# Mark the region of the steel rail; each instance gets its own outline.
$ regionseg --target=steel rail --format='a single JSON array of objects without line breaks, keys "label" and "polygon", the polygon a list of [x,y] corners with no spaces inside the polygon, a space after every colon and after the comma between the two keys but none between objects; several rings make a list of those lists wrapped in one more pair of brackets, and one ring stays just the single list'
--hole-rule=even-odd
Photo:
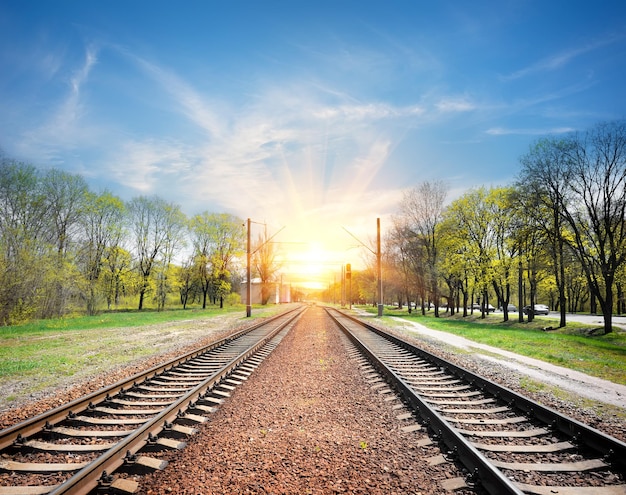
[{"label": "steel rail", "polygon": [[608,435],[592,427],[560,413],[555,410],[523,396],[508,388],[493,382],[462,367],[449,362],[363,321],[345,313],[338,312],[343,316],[365,327],[395,344],[415,354],[439,367],[445,368],[461,379],[472,384],[483,391],[524,412],[529,418],[533,418],[574,439],[579,444],[585,445],[607,457],[622,469],[626,469],[626,443]]},{"label": "steel rail", "polygon": [[[260,341],[231,360],[228,364],[212,375],[208,377],[156,416],[148,421],[133,433],[119,442],[104,454],[51,491],[48,495],[86,495],[98,487],[109,482],[108,475],[118,469],[124,464],[132,460],[134,455],[153,440],[172,423],[192,404],[199,400],[216,385],[229,375],[243,363],[267,344],[286,327],[300,316],[306,308],[298,308],[271,320],[290,315],[288,319],[279,325]],[[266,325],[271,321],[265,321],[254,328]]]},{"label": "steel rail", "polygon": [[[459,433],[427,403],[413,391],[412,387],[392,370],[363,342],[351,332],[332,312],[327,311],[336,323],[361,352],[368,358],[370,362],[387,380],[410,405],[433,430],[450,451],[454,453],[471,474],[473,479],[480,482],[489,493],[495,495],[524,495],[522,491]],[[346,314],[337,311],[340,315],[372,330],[376,329]]]},{"label": "steel rail", "polygon": [[[44,413],[0,431],[0,443],[4,449],[23,444],[25,440],[62,422],[77,416],[80,412],[91,409],[97,404],[124,393],[141,384],[174,370],[178,366],[183,365],[209,353],[228,349],[230,344],[238,341],[262,327],[267,327],[270,332],[255,337],[254,341],[247,343],[244,351],[233,349],[239,354],[235,357],[224,355],[227,359],[213,372],[172,404],[165,410],[140,425],[134,433],[120,441],[112,449],[125,445],[129,446],[125,451],[124,463],[132,463],[134,455],[143,445],[156,441],[159,433],[172,427],[174,422],[188,405],[195,406],[195,401],[207,398],[214,387],[259,349],[266,346],[283,328],[301,315],[306,307],[301,306],[247,326],[226,337],[139,373]],[[107,461],[112,457],[107,450],[101,457],[76,473],[62,484],[49,486],[46,492],[42,486],[31,493],[62,493],[73,484],[72,479],[79,475],[85,475],[90,466],[97,471],[99,463],[103,465],[102,475],[85,477],[79,485],[80,489],[68,493],[89,493],[95,478],[97,486],[105,486],[112,472],[121,465],[118,461]],[[138,447],[133,446],[129,438],[148,431],[147,441]],[[30,493],[27,487],[16,487],[20,493]],[[8,493],[5,487],[0,486],[0,493]]]},{"label": "steel rail", "polygon": [[20,438],[26,438],[41,431],[44,427],[55,424],[66,419],[69,415],[79,413],[87,409],[90,403],[97,403],[126,389],[134,384],[155,376],[173,367],[183,363],[201,354],[224,345],[259,327],[298,309],[294,309],[246,327],[227,337],[177,357],[165,363],[157,365],[146,371],[140,372],[130,377],[122,380],[65,404],[7,428],[0,431],[0,451],[12,445]]}]

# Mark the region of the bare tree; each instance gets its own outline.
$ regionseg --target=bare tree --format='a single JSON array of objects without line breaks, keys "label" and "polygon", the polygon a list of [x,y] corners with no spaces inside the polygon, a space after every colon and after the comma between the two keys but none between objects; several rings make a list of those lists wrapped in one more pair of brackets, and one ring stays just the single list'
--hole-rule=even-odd
[{"label": "bare tree", "polygon": [[548,249],[552,262],[554,276],[559,296],[560,327],[566,326],[566,289],[565,268],[567,261],[565,249],[567,235],[565,221],[562,209],[566,205],[569,192],[569,184],[572,171],[570,155],[574,143],[570,140],[543,139],[536,143],[527,154],[521,158],[522,168],[516,190],[516,198],[519,208],[517,212],[532,220],[533,228],[538,229],[547,240]]},{"label": "bare tree", "polygon": [[277,259],[277,253],[274,247],[274,244],[270,242],[266,229],[263,234],[259,234],[256,244],[256,246],[253,250],[253,263],[254,271],[261,281],[261,301],[263,305],[267,304],[271,295],[271,287],[281,266]]},{"label": "bare tree", "polygon": [[612,315],[614,307],[614,287],[616,275],[626,260],[626,121],[600,124],[585,134],[574,136],[570,154],[571,162],[571,174],[569,184],[572,194],[567,203],[563,205],[562,212],[574,236],[572,244],[575,253],[582,266],[590,286],[592,294],[597,298],[603,313],[605,334],[612,331]]},{"label": "bare tree", "polygon": [[176,241],[175,237],[180,233],[178,214],[179,210],[178,206],[168,203],[157,196],[150,197],[140,196],[131,200],[127,206],[129,214],[130,228],[135,244],[137,268],[142,278],[142,282],[139,291],[139,299],[138,310],[143,309],[145,296],[150,288],[150,277],[160,256],[170,259]]},{"label": "bare tree", "polygon": [[404,193],[400,206],[401,213],[404,218],[407,236],[415,239],[426,255],[422,258],[424,262],[423,272],[425,272],[428,289],[432,297],[435,308],[435,316],[439,316],[439,305],[440,299],[438,265],[439,261],[439,241],[437,229],[443,218],[445,200],[448,190],[442,181],[435,182],[425,182]]},{"label": "bare tree", "polygon": [[617,274],[626,261],[626,225],[625,221],[626,203],[626,121],[599,124],[588,132],[573,135],[561,140],[547,139],[540,142],[522,159],[524,179],[535,186],[534,196],[537,204],[543,203],[543,212],[552,211],[551,223],[544,228],[551,236],[553,257],[558,268],[556,272],[561,310],[561,324],[564,324],[565,298],[565,272],[568,259],[563,247],[567,243],[583,269],[593,298],[597,298],[603,314],[605,334],[612,331],[612,315],[614,307],[614,286]]}]

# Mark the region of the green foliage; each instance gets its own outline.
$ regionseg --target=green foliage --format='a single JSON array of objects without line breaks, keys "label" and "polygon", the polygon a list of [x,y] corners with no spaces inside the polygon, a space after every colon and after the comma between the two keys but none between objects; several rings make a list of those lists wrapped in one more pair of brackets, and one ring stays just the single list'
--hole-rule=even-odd
[{"label": "green foliage", "polygon": [[233,306],[240,305],[241,303],[241,298],[240,294],[232,292],[225,299],[225,304],[228,306]]}]

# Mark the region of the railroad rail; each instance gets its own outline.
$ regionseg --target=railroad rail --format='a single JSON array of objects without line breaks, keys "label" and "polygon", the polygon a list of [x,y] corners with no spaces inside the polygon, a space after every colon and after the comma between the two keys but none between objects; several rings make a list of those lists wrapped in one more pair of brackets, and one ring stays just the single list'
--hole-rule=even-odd
[{"label": "railroad rail", "polygon": [[21,423],[0,431],[0,495],[89,494],[97,489],[99,493],[133,493],[139,485],[131,477],[113,475],[122,468],[127,471],[163,469],[167,463],[149,454],[153,451],[163,449],[182,449],[185,445],[184,439],[195,432],[194,425],[207,421],[209,416],[237,384],[241,383],[279,342],[306,307],[300,307],[249,326],[228,337],[174,359]]},{"label": "railroad rail", "polygon": [[626,495],[626,443],[614,438],[438,357],[380,329],[335,309],[326,308],[329,314],[413,412],[417,420],[426,425],[432,439],[440,444],[446,459],[460,462],[468,472],[467,482],[469,486],[480,484],[490,494]]}]

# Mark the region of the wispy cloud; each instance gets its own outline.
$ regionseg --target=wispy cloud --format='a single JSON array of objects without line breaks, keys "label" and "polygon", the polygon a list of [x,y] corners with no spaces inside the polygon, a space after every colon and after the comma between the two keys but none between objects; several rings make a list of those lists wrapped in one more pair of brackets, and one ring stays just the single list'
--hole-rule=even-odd
[{"label": "wispy cloud", "polygon": [[107,173],[111,174],[122,184],[143,194],[153,193],[157,186],[172,182],[176,177],[188,171],[191,163],[197,160],[193,152],[181,143],[170,141],[158,141],[154,139],[148,139],[143,141],[130,140],[124,143],[119,151],[115,153],[116,157],[107,169]]},{"label": "wispy cloud", "polygon": [[623,33],[616,35],[611,35],[606,37],[577,47],[573,47],[569,49],[542,59],[537,62],[503,77],[503,79],[508,81],[522,78],[533,74],[538,73],[556,70],[567,65],[573,60],[578,57],[603,47],[617,42],[625,38]]},{"label": "wispy cloud", "polygon": [[478,107],[467,98],[463,97],[464,98],[451,98],[443,99],[436,103],[436,108],[441,112],[447,113],[450,112],[466,112],[474,110]]},{"label": "wispy cloud", "polygon": [[340,119],[350,121],[359,121],[368,120],[372,121],[381,119],[409,117],[421,115],[426,111],[419,106],[415,105],[404,107],[398,107],[383,103],[370,103],[372,104],[352,105],[326,106],[315,109],[313,115],[318,118],[323,119]]},{"label": "wispy cloud", "polygon": [[561,134],[573,132],[577,129],[569,127],[562,127],[542,129],[536,128],[518,128],[516,129],[512,128],[494,127],[486,130],[486,134],[497,136],[508,135],[538,135]]},{"label": "wispy cloud", "polygon": [[142,58],[130,56],[137,62],[138,66],[144,69],[173,99],[177,104],[176,109],[198,125],[212,136],[219,137],[223,124],[218,117],[205,98],[176,74],[162,67],[156,65]]},{"label": "wispy cloud", "polygon": [[88,80],[90,74],[97,61],[97,50],[92,46],[87,46],[82,65],[73,71],[67,80],[68,84],[68,89],[50,115],[44,115],[44,122],[38,126],[26,131],[22,134],[19,146],[24,152],[31,156],[37,156],[49,164],[57,159],[57,155],[61,150],[72,149],[88,141],[89,130],[84,124],[83,120],[85,109],[81,94],[81,90]]}]

